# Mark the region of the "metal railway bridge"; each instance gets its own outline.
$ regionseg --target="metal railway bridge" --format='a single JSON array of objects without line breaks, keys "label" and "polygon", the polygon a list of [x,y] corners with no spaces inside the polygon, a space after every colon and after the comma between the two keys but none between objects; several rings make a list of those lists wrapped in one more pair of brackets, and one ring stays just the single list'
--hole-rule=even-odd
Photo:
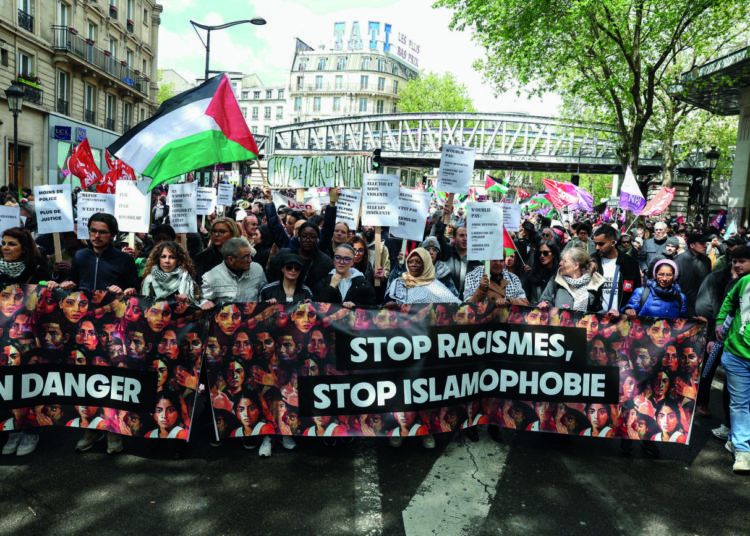
[{"label": "metal railway bridge", "polygon": [[[304,155],[368,153],[380,148],[382,164],[398,167],[439,167],[441,145],[450,144],[477,148],[475,168],[571,173],[622,174],[623,170],[616,152],[620,139],[617,129],[610,125],[570,121],[520,114],[486,113],[412,113],[401,114],[358,116],[284,125],[272,128],[267,138],[258,136],[260,151],[268,156],[279,155]],[[658,173],[662,170],[662,161],[658,142],[648,142],[642,148],[638,174]]]}]

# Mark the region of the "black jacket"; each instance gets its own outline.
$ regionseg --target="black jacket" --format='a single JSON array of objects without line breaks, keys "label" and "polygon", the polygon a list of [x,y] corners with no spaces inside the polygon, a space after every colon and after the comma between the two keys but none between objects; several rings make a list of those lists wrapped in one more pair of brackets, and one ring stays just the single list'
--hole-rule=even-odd
[{"label": "black jacket", "polygon": [[[303,259],[305,266],[301,275],[303,283],[314,290],[318,282],[325,278],[334,267],[332,259],[316,248],[314,257],[310,260]],[[270,260],[268,269],[266,271],[266,275],[268,282],[278,281],[281,277],[281,269],[280,258],[283,257],[280,253],[276,255]]]},{"label": "black jacket", "polygon": [[202,276],[206,273],[223,262],[223,256],[220,250],[212,244],[202,251],[193,259],[197,277],[197,283],[202,286]]},{"label": "black jacket", "polygon": [[704,254],[693,255],[689,250],[676,257],[675,261],[678,267],[678,274],[677,281],[687,300],[687,311],[688,317],[692,317],[696,316],[696,303],[699,289],[703,281],[711,272],[711,260]]},{"label": "black jacket", "polygon": [[[278,303],[286,303],[286,294],[283,288],[281,281],[279,280],[264,286],[260,291],[258,301],[264,302],[272,299],[276,299]],[[298,302],[313,298],[312,291],[304,284],[302,285],[298,285],[294,292],[292,302]]]},{"label": "black jacket", "polygon": [[[642,281],[640,267],[638,261],[634,259],[630,256],[618,250],[618,254],[616,264],[619,268],[617,287],[618,291],[618,304],[612,304],[612,308],[620,311],[622,307],[628,303],[634,291],[638,288],[642,286]],[[598,253],[594,257],[597,264],[597,272],[603,275],[602,259]],[[609,304],[602,304],[605,309]]]},{"label": "black jacket", "polygon": [[111,245],[98,256],[91,247],[80,250],[76,253],[71,264],[70,278],[79,288],[89,290],[106,290],[109,286],[116,285],[124,290],[130,288],[140,289],[140,283],[136,266],[132,256],[117,249]]},{"label": "black jacket", "polygon": [[547,270],[543,268],[539,270],[531,269],[533,270],[525,273],[522,282],[523,287],[530,306],[535,307],[541,300],[541,296],[548,284],[550,280],[554,278],[557,272],[556,270]]},{"label": "black jacket", "polygon": [[713,272],[706,277],[700,285],[695,307],[695,311],[696,315],[708,319],[707,330],[707,337],[709,341],[715,340],[715,329],[716,319],[726,296],[729,292],[739,280],[738,278],[732,278],[732,266],[728,266],[720,271]]},{"label": "black jacket", "polygon": [[19,276],[13,278],[5,274],[0,273],[0,290],[10,285],[16,284],[18,285],[33,284],[37,284],[43,281],[48,280],[50,276],[48,271],[45,266],[41,265],[27,266]]},{"label": "black jacket", "polygon": [[327,303],[340,304],[345,301],[352,302],[358,306],[366,306],[375,305],[377,300],[375,290],[362,275],[357,275],[352,278],[351,285],[348,291],[345,299],[343,299],[339,287],[333,287],[329,285],[333,274],[329,274],[316,285],[313,291],[315,301]]}]

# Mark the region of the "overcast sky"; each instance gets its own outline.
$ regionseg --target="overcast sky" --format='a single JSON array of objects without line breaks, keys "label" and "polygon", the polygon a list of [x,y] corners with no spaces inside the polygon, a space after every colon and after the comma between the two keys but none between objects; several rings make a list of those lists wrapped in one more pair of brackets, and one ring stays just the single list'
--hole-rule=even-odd
[{"label": "overcast sky", "polygon": [[420,45],[419,63],[421,70],[440,73],[451,72],[467,87],[478,112],[527,112],[537,115],[555,116],[560,99],[552,96],[541,101],[518,98],[513,94],[495,98],[491,86],[483,82],[481,75],[472,68],[473,60],[482,57],[483,49],[473,43],[469,33],[450,31],[450,11],[442,9],[432,9],[430,0],[378,0],[377,7],[367,6],[376,2],[357,0],[276,0],[263,2],[250,0],[160,0],[164,7],[159,35],[159,68],[173,68],[191,80],[203,76],[205,51],[189,20],[211,25],[261,16],[269,22],[264,26],[241,25],[211,33],[211,69],[256,73],[266,85],[286,85],[296,36],[315,48],[325,44],[327,49],[334,41],[334,22],[346,22],[347,34],[354,20],[360,21],[360,29],[365,39],[368,20],[391,24],[393,34],[399,32]]}]

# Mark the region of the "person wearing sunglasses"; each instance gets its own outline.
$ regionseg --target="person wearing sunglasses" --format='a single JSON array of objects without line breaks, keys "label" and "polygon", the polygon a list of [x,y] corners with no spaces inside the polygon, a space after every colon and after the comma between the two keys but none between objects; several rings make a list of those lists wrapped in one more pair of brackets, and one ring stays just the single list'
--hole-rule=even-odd
[{"label": "person wearing sunglasses", "polygon": [[533,268],[526,277],[522,279],[524,291],[531,306],[536,306],[539,302],[542,294],[546,288],[550,280],[556,276],[559,267],[560,255],[560,249],[555,242],[543,241],[535,253]]},{"label": "person wearing sunglasses", "polygon": [[304,264],[300,256],[288,250],[282,250],[278,255],[281,268],[282,278],[263,287],[260,291],[258,301],[267,302],[272,304],[279,303],[293,303],[308,300],[312,300],[313,294],[310,288],[303,283],[302,273]]},{"label": "person wearing sunglasses", "polygon": [[315,301],[337,304],[341,304],[348,308],[359,306],[375,305],[377,300],[374,288],[366,279],[363,273],[353,267],[355,252],[353,247],[348,244],[343,244],[334,249],[334,267],[329,274],[316,285],[313,292]]}]

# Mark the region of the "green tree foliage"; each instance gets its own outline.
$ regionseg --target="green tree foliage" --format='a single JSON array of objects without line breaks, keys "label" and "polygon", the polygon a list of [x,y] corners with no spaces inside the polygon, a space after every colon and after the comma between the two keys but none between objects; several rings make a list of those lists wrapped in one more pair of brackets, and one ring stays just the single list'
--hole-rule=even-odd
[{"label": "green tree foliage", "polygon": [[458,82],[451,73],[445,73],[442,77],[435,73],[430,72],[408,82],[403,87],[399,94],[400,101],[398,107],[400,112],[405,113],[434,112],[471,112],[475,111],[466,86]]},{"label": "green tree foliage", "polygon": [[159,106],[166,100],[174,96],[175,94],[175,87],[174,82],[164,83],[162,74],[162,70],[158,70],[158,94],[157,99]]},{"label": "green tree foliage", "polygon": [[544,0],[438,0],[435,5],[454,9],[452,28],[459,30],[472,29],[475,38],[487,51],[487,57],[476,64],[490,82],[500,91],[511,87],[532,86],[538,94],[553,90],[577,98],[581,104],[603,111],[617,127],[621,140],[619,155],[624,166],[628,163],[636,174],[641,147],[657,106],[656,92],[673,81],[672,65],[675,57],[689,50],[697,57],[704,57],[707,45],[715,45],[718,37],[732,34],[737,24],[747,19],[750,3],[738,0],[563,0],[552,2]]}]

